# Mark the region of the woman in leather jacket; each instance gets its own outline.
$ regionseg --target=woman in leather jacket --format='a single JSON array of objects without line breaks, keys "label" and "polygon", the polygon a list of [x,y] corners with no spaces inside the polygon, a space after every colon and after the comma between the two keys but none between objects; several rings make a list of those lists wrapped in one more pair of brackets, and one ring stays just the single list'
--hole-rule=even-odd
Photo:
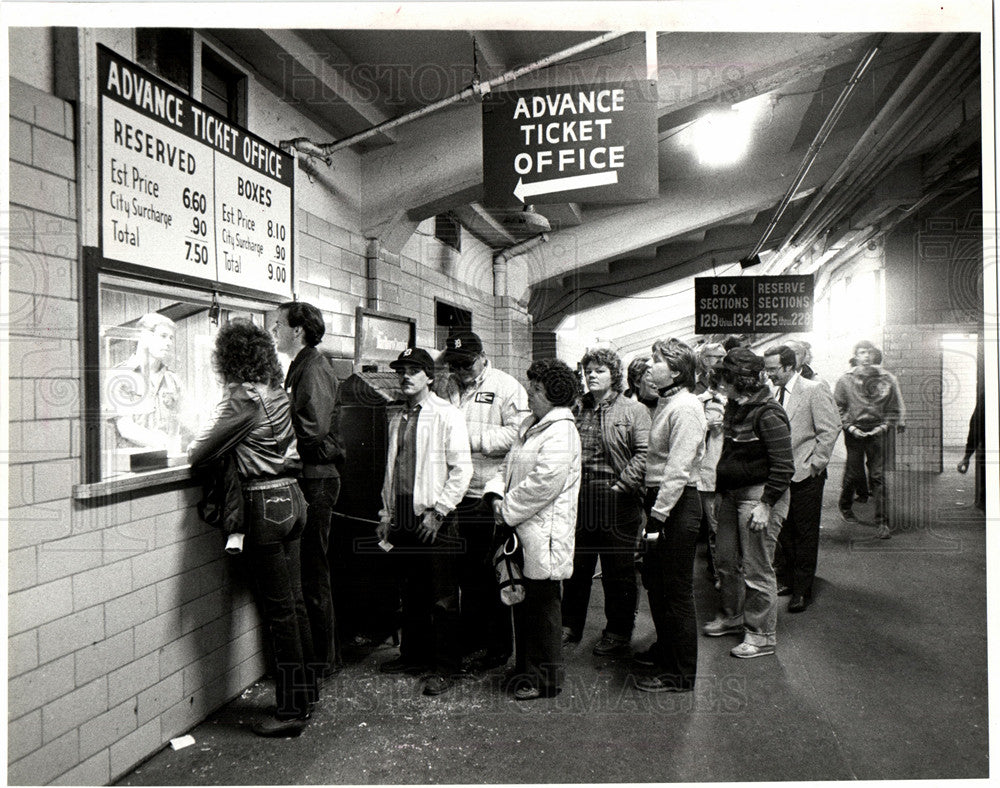
[{"label": "woman in leather jacket", "polygon": [[573,574],[564,582],[562,605],[563,643],[568,646],[581,640],[587,616],[593,575],[599,556],[603,588],[606,624],[592,654],[598,656],[627,656],[634,626],[638,594],[636,581],[635,554],[642,526],[642,495],[651,420],[648,408],[622,394],[623,372],[620,357],[611,349],[599,348],[590,351],[581,359],[588,390],[576,415],[582,446],[582,479],[577,512]]},{"label": "woman in leather jacket", "polygon": [[270,334],[247,320],[226,323],[218,332],[212,361],[224,384],[224,394],[211,419],[187,450],[192,467],[204,465],[232,452],[243,496],[245,542],[244,548],[259,594],[262,616],[276,663],[276,707],[272,715],[252,727],[256,734],[266,736],[296,736],[302,731],[318,696],[316,678],[312,673],[313,652],[300,581],[300,535],[305,522],[306,505],[293,474],[299,464],[288,398],[282,387],[283,376]]}]

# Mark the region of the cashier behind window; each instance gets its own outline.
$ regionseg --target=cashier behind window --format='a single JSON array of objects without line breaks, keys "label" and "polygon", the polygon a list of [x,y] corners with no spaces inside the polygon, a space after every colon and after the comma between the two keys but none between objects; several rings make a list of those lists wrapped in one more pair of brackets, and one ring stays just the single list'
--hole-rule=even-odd
[{"label": "cashier behind window", "polygon": [[135,351],[131,357],[111,370],[108,377],[108,402],[114,414],[112,418],[117,430],[119,448],[147,448],[180,451],[180,426],[181,386],[176,374],[168,368],[174,339],[175,323],[168,318],[156,312],[141,317],[136,325],[140,330]]}]

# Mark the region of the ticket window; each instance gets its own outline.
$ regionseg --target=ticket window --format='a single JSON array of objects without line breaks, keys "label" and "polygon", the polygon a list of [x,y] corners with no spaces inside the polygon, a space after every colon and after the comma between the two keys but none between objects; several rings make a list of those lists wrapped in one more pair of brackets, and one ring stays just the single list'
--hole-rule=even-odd
[{"label": "ticket window", "polygon": [[222,385],[212,367],[212,355],[217,328],[232,319],[243,318],[264,326],[266,313],[273,305],[174,287],[141,286],[111,276],[102,278],[99,287],[99,317],[101,481],[186,464],[186,447],[222,396]]}]

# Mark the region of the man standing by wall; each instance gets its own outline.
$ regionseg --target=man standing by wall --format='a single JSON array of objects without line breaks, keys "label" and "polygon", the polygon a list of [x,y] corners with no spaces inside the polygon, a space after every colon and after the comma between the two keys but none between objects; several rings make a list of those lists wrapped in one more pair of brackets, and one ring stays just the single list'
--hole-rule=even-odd
[{"label": "man standing by wall", "polygon": [[462,409],[468,429],[473,467],[473,477],[467,493],[456,509],[459,533],[465,544],[465,552],[460,560],[459,579],[462,592],[462,622],[469,652],[485,649],[485,655],[473,660],[472,670],[485,670],[504,665],[513,651],[511,610],[501,602],[492,563],[494,520],[492,509],[483,503],[484,486],[494,476],[516,437],[520,424],[528,413],[527,396],[523,386],[508,374],[493,367],[485,355],[480,337],[471,331],[460,331],[446,339],[446,347],[441,360],[448,365],[456,385],[453,390],[452,403]]},{"label": "man standing by wall", "polygon": [[409,347],[389,366],[397,372],[406,407],[391,418],[389,429],[388,450],[377,536],[394,547],[402,584],[402,634],[399,657],[382,664],[379,670],[389,674],[430,672],[423,685],[423,695],[440,695],[448,690],[461,667],[459,605],[455,555],[461,548],[452,513],[467,490],[473,472],[466,426],[461,411],[431,392],[430,385],[435,375],[434,362],[427,350]]},{"label": "man standing by wall", "polygon": [[839,379],[834,390],[834,397],[841,416],[847,457],[839,502],[840,513],[846,522],[859,522],[852,510],[853,497],[867,469],[870,495],[875,499],[875,515],[878,538],[887,539],[891,536],[886,508],[887,493],[885,481],[885,470],[892,465],[893,431],[902,432],[905,428],[905,413],[903,401],[895,377],[880,367],[874,359],[882,357],[878,350],[870,341],[860,341],[854,348],[853,356],[857,364]]},{"label": "man standing by wall", "polygon": [[301,542],[302,587],[317,661],[321,672],[326,675],[339,667],[339,646],[334,635],[334,614],[328,553],[332,512],[340,492],[340,476],[337,465],[345,460],[344,449],[337,430],[337,380],[329,360],[316,348],[325,333],[325,323],[321,312],[313,305],[302,302],[288,302],[278,306],[272,328],[277,350],[292,357],[285,382],[292,406],[292,420],[303,465],[299,485],[308,504],[307,519]]},{"label": "man standing by wall", "polygon": [[784,345],[766,351],[764,357],[766,373],[777,389],[777,398],[789,417],[794,467],[791,484],[789,513],[779,535],[782,564],[778,569],[779,590],[782,584],[792,590],[788,610],[793,613],[804,611],[810,601],[817,562],[823,491],[827,474],[826,468],[840,430],[839,413],[829,389],[822,383],[804,378],[797,372],[795,351]]}]

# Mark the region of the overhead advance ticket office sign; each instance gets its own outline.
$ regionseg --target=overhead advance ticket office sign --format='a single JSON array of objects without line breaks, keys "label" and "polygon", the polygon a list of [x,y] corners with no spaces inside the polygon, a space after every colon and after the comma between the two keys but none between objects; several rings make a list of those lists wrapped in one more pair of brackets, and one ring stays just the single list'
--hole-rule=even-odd
[{"label": "overhead advance ticket office sign", "polygon": [[482,102],[484,202],[488,207],[511,207],[526,204],[576,201],[633,202],[652,199],[658,196],[656,93],[647,81],[539,88],[521,91],[504,91],[487,94]]},{"label": "overhead advance ticket office sign", "polygon": [[813,330],[814,276],[809,275],[794,275],[745,277],[715,277],[695,278],[695,334],[732,333],[762,333],[807,332]]},{"label": "overhead advance ticket office sign", "polygon": [[98,67],[100,114],[100,217],[103,258],[190,279],[223,284],[287,298],[291,296],[294,159],[106,48],[98,46]]}]

